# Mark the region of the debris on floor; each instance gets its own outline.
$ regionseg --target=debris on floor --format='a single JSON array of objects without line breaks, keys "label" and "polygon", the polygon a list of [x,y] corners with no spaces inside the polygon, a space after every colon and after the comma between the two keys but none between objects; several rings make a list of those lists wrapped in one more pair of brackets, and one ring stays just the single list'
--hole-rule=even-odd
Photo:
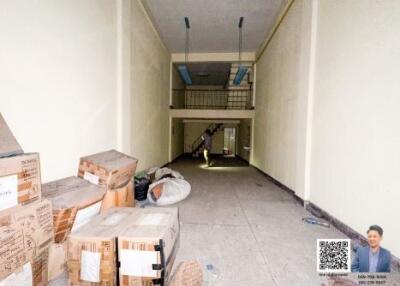
[{"label": "debris on floor", "polygon": [[171,286],[203,286],[203,274],[201,266],[198,261],[186,261],[180,263],[177,267],[171,278],[168,285]]},{"label": "debris on floor", "polygon": [[172,178],[181,179],[183,180],[184,178],[180,173],[171,169],[164,167],[165,168],[160,168],[156,170],[155,175],[155,181],[158,181],[165,178]]},{"label": "debris on floor", "polygon": [[321,226],[329,228],[330,226],[330,224],[324,221],[316,219],[312,217],[306,217],[302,218],[302,220],[310,224],[320,225]]},{"label": "debris on floor", "polygon": [[147,195],[149,187],[151,183],[150,179],[146,176],[136,176],[134,180],[135,184],[135,199],[140,202],[141,201],[143,201],[147,199]]},{"label": "debris on floor", "polygon": [[206,264],[204,268],[204,285],[207,286],[212,286],[218,281],[220,274],[216,267],[212,264]]},{"label": "debris on floor", "polygon": [[150,205],[161,206],[174,204],[185,199],[190,194],[191,186],[180,173],[169,168],[152,167],[147,171],[145,175],[140,174],[135,177],[136,186],[135,187],[135,194],[138,201],[139,207],[146,207]]}]

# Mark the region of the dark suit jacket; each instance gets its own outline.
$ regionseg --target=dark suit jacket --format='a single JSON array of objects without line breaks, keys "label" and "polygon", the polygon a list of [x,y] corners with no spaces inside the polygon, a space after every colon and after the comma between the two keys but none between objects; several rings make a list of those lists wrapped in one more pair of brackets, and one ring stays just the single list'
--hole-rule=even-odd
[{"label": "dark suit jacket", "polygon": [[[356,252],[356,254],[352,262],[351,268],[352,272],[369,272],[369,253],[370,249],[368,245],[364,247],[359,247]],[[377,268],[376,272],[390,272],[391,266],[391,253],[387,250],[381,247],[379,251],[379,256],[378,261]]]}]

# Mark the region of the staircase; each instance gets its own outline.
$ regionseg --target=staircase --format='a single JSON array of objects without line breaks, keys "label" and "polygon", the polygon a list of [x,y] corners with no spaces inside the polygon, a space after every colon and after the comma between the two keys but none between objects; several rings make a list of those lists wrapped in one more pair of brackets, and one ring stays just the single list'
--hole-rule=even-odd
[{"label": "staircase", "polygon": [[251,77],[253,67],[251,62],[244,62],[240,64],[240,65],[248,68],[247,73],[239,85],[235,85],[233,82],[236,76],[239,67],[239,63],[232,63],[228,80],[227,80],[225,88],[229,91],[226,104],[226,109],[251,109],[252,105],[252,75]]},{"label": "staircase", "polygon": [[200,152],[201,153],[204,146],[204,142],[202,138],[208,128],[211,132],[211,136],[212,136],[221,129],[222,126],[223,128],[223,123],[212,123],[214,124],[210,124],[204,132],[193,142],[192,147],[192,156],[195,157],[199,157]]},{"label": "staircase", "polygon": [[232,63],[231,67],[228,81],[226,87],[228,89],[251,89],[252,87],[252,83],[250,79],[252,77],[248,76],[253,72],[252,69],[252,63],[250,62],[242,62],[240,66],[244,66],[248,68],[248,71],[246,75],[238,86],[233,83],[233,79],[234,80],[239,67],[239,63]]}]

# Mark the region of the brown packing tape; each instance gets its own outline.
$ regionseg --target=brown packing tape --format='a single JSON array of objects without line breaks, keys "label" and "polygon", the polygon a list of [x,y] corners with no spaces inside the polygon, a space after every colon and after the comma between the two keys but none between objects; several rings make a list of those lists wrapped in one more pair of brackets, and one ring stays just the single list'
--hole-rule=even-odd
[{"label": "brown packing tape", "polygon": [[116,189],[111,189],[107,190],[106,194],[102,202],[101,211],[101,213],[103,213],[107,210],[113,207],[134,207],[134,198],[133,183],[131,180],[126,186]]},{"label": "brown packing tape", "polygon": [[90,173],[99,177],[99,185],[102,186],[107,186],[109,183],[110,176],[108,172],[104,169],[90,162],[81,161],[79,168],[78,175],[79,177],[83,178],[85,173],[86,172]]},{"label": "brown packing tape", "polygon": [[26,183],[19,184],[18,187],[18,192],[22,192],[22,191],[31,189],[33,184],[31,183],[33,182],[24,182]]},{"label": "brown packing tape", "polygon": [[55,211],[53,209],[53,221],[55,237],[55,242],[57,243],[61,243],[65,241],[72,228],[77,212],[77,208],[68,208],[70,209],[66,209]]},{"label": "brown packing tape", "polygon": [[48,249],[39,256],[33,259],[32,264],[33,284],[33,286],[43,286],[47,285],[48,279],[48,263],[49,251]]}]

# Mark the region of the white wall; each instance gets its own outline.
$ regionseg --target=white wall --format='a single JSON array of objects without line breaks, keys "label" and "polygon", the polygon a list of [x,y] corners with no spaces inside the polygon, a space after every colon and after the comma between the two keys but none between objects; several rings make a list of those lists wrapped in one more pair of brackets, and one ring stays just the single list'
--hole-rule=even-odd
[{"label": "white wall", "polygon": [[170,83],[170,62],[171,58],[170,54],[163,44],[158,35],[139,0],[132,0],[132,34],[131,43],[132,47],[131,60],[131,126],[132,130],[131,143],[131,154],[139,159],[138,169],[142,170],[155,165],[162,165],[168,162],[169,158],[169,135],[169,115],[168,111],[169,107]]},{"label": "white wall", "polygon": [[[171,161],[175,159],[184,153],[184,125],[182,119],[176,118],[170,118],[171,126],[171,155],[169,159]],[[185,85],[181,79],[179,74],[176,68],[171,64],[171,68],[172,72],[171,77],[172,84],[171,82],[172,89],[185,89]],[[183,106],[185,99],[183,95],[182,97],[177,99],[178,100],[174,103],[178,106]]]},{"label": "white wall", "polygon": [[78,162],[80,156],[116,147],[116,56],[117,52],[116,1],[100,0],[81,0],[58,1],[48,0],[34,1],[15,0],[0,2],[0,109],[24,150],[28,152],[39,152],[41,157],[42,180],[47,181],[76,174]]},{"label": "white wall", "polygon": [[171,121],[171,151],[171,157],[170,161],[174,160],[175,159],[184,153],[184,125],[182,119],[176,118],[172,118]]},{"label": "white wall", "polygon": [[240,120],[240,124],[238,125],[237,132],[238,130],[237,139],[238,143],[237,146],[238,150],[236,150],[237,155],[246,160],[249,162],[250,160],[250,150],[245,150],[244,147],[251,147],[251,138],[252,120],[250,119],[243,119],[245,120]]},{"label": "white wall", "polygon": [[372,224],[380,224],[384,229],[384,246],[390,249],[395,256],[400,256],[398,216],[400,155],[400,114],[398,110],[400,103],[398,74],[400,74],[400,40],[398,36],[400,29],[400,2],[396,0],[379,1],[371,0],[334,0],[314,1],[296,0],[257,63],[257,82],[253,164],[294,190],[301,197],[312,202],[360,233],[365,234],[366,229]]},{"label": "white wall", "polygon": [[304,182],[305,176],[304,171],[307,104],[308,87],[307,85],[308,79],[311,21],[311,1],[305,0],[298,0],[294,3],[256,65],[257,71],[254,127],[253,164],[260,169],[296,192],[300,197],[304,197]]},{"label": "white wall", "polygon": [[384,246],[388,247],[396,256],[400,257],[400,229],[398,207],[400,200],[400,124],[400,83],[399,79],[400,69],[400,1],[394,0],[377,1],[371,0],[358,0],[348,1],[325,0],[319,2],[313,122],[311,184],[311,201],[364,235],[369,225],[378,224],[384,228]]}]

